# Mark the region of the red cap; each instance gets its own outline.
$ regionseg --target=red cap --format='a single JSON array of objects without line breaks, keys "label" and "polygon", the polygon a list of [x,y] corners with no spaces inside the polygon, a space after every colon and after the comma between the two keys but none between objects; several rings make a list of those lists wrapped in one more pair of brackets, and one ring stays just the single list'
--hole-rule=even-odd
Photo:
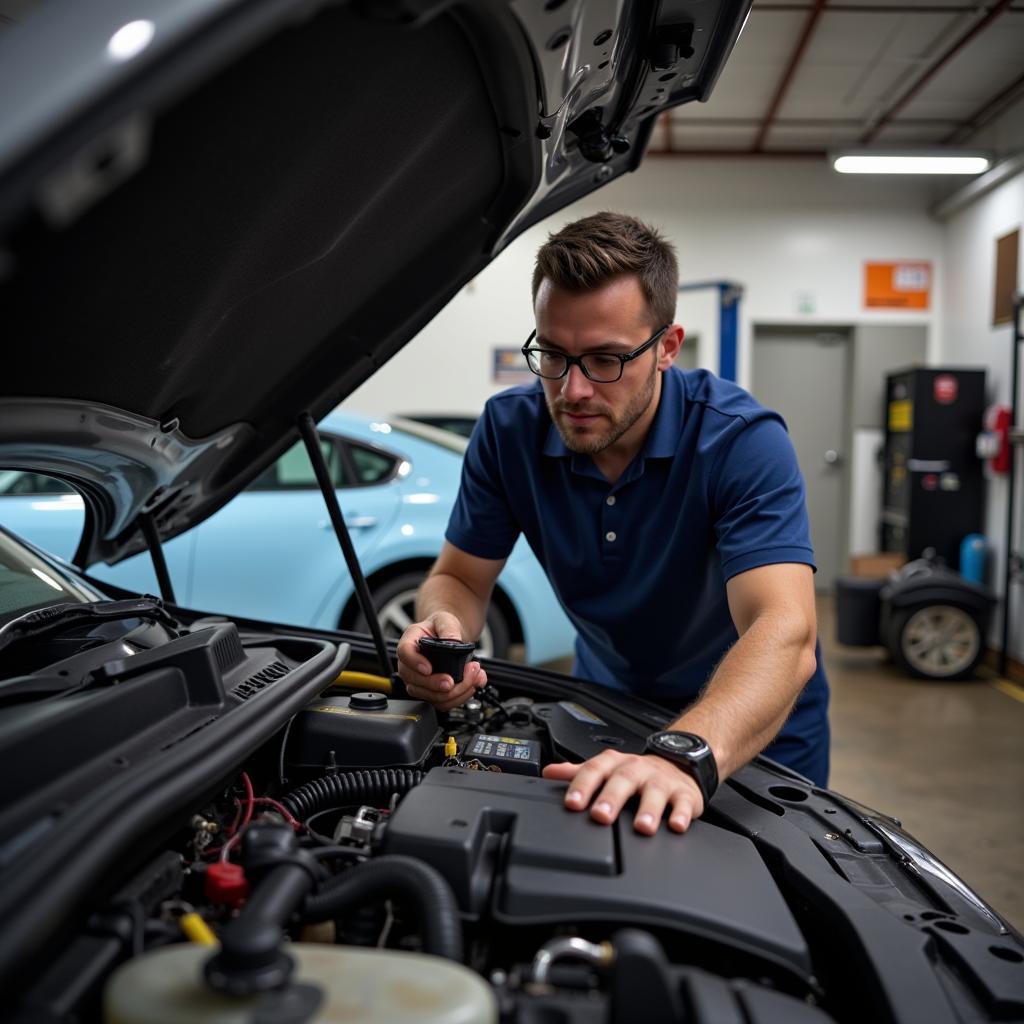
[{"label": "red cap", "polygon": [[249,895],[249,887],[242,866],[234,863],[218,861],[208,866],[205,879],[205,895],[212,903],[223,903],[236,906]]}]

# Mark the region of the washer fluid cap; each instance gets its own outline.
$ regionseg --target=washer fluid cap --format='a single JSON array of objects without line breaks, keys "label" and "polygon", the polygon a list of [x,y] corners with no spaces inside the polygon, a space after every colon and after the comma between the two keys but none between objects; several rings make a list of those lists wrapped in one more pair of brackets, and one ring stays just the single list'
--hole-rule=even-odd
[{"label": "washer fluid cap", "polygon": [[388,698],[383,694],[370,691],[355,693],[350,697],[349,704],[351,708],[356,710],[379,711],[387,710],[388,706]]}]

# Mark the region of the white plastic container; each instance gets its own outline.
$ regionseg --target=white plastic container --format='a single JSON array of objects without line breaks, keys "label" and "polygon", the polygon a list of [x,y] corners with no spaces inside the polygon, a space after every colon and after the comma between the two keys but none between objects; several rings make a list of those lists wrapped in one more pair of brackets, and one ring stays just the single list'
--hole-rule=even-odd
[{"label": "white plastic container", "polygon": [[[499,1016],[493,990],[468,968],[438,957],[387,950],[297,943],[284,947],[296,961],[295,981],[317,987],[324,997],[310,1024],[496,1024]],[[162,948],[131,959],[112,974],[104,993],[104,1024],[250,1024],[261,997],[232,998],[210,990],[203,977],[201,968],[217,947],[183,944]]]}]

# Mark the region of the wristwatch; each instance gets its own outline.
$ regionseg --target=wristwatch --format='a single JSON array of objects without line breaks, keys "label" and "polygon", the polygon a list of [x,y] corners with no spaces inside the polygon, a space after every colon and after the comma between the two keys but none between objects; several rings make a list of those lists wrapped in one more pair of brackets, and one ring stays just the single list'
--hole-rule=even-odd
[{"label": "wristwatch", "polygon": [[645,753],[655,754],[671,762],[691,776],[700,788],[705,808],[718,787],[718,771],[714,756],[707,742],[701,737],[692,733],[681,731],[662,731],[650,735],[646,741]]}]

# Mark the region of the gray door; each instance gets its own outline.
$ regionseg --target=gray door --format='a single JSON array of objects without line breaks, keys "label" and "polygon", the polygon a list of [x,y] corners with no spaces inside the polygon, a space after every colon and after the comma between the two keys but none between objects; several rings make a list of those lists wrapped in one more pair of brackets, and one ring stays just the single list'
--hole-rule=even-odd
[{"label": "gray door", "polygon": [[831,590],[836,575],[842,574],[846,531],[846,455],[844,451],[849,349],[848,330],[756,327],[753,346],[752,393],[764,405],[780,413],[786,422],[806,484],[809,516],[818,571],[814,581],[818,590]]}]

